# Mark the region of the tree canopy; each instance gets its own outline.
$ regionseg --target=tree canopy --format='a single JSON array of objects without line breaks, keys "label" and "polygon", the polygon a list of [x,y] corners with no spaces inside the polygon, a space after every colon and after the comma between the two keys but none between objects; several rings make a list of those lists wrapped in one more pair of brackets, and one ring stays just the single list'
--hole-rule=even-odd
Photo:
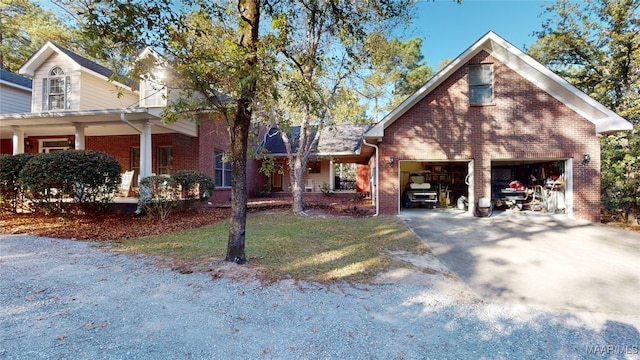
[{"label": "tree canopy", "polygon": [[61,22],[51,10],[45,10],[38,4],[28,0],[0,0],[0,68],[15,72],[23,65],[26,60],[48,41],[55,42],[60,45],[72,49],[78,49],[73,41],[78,39],[78,34]]},{"label": "tree canopy", "polygon": [[632,122],[634,130],[603,136],[602,141],[602,189],[604,209],[611,213],[622,211],[630,222],[637,223],[638,207],[640,203],[640,113],[640,0],[587,0],[580,2],[559,0],[545,10],[552,15],[543,25],[542,30],[537,33],[538,39],[529,49],[529,54],[558,73],[578,88]]}]

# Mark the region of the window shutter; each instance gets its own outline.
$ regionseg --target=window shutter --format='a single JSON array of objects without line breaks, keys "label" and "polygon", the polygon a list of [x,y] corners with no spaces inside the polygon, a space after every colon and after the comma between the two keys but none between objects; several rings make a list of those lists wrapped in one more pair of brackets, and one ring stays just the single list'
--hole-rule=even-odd
[{"label": "window shutter", "polygon": [[49,110],[48,105],[48,83],[47,78],[43,78],[42,93],[42,110],[45,111]]},{"label": "window shutter", "polygon": [[65,79],[65,109],[71,109],[71,87],[70,76],[66,76]]}]

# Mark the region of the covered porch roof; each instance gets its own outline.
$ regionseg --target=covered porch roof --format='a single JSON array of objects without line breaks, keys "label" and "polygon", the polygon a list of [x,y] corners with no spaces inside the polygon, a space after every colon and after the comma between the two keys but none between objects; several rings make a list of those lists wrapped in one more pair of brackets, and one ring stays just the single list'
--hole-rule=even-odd
[{"label": "covered porch roof", "polygon": [[138,131],[122,120],[122,115],[130,123],[139,127],[148,122],[152,124],[151,130],[152,134],[177,133],[193,137],[198,136],[197,124],[182,119],[172,124],[164,124],[160,118],[161,108],[128,108],[124,109],[112,109],[69,111],[63,111],[32,113],[0,114],[0,138],[11,138],[16,129],[23,131],[26,136],[42,136],[71,135],[75,133],[77,127],[83,127],[85,136],[139,135]]},{"label": "covered porch roof", "polygon": [[[321,133],[318,143],[311,153],[311,158],[324,158],[333,160],[334,163],[348,163],[367,164],[369,159],[373,153],[373,148],[362,144],[362,135],[372,126],[369,124],[341,124],[325,128]],[[263,148],[267,150],[268,154],[277,158],[282,158],[287,156],[286,149],[280,133],[281,130],[277,128],[271,128],[266,134],[258,149],[259,150]],[[293,152],[297,151],[297,143],[300,129],[299,125],[289,128],[290,133],[289,137],[293,147]]]}]

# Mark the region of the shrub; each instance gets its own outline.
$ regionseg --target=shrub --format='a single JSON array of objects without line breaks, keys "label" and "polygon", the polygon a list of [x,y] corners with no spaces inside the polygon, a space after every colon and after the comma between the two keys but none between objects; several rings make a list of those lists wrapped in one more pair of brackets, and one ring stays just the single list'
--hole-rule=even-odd
[{"label": "shrub", "polygon": [[161,176],[149,176],[141,180],[139,194],[139,204],[148,216],[161,220],[166,220],[169,215],[178,204],[179,196],[179,192],[176,181],[173,177]]},{"label": "shrub", "polygon": [[326,196],[333,194],[333,192],[331,189],[329,184],[325,182],[320,187],[321,192]]},{"label": "shrub", "polygon": [[117,160],[111,156],[100,152],[88,150],[67,150],[33,156],[25,165],[20,173],[20,183],[24,190],[27,198],[32,201],[35,211],[51,214],[71,213],[75,210],[86,213],[97,213],[106,209],[121,181],[121,167]]},{"label": "shrub", "polygon": [[202,172],[193,170],[180,170],[173,173],[171,176],[180,187],[182,199],[185,199],[185,206],[192,209],[194,200],[205,200],[212,196],[215,189],[215,184],[212,178],[208,175]]},{"label": "shrub", "polygon": [[255,189],[254,193],[256,197],[268,197],[271,195],[272,189],[270,185],[269,184],[265,184],[261,187],[259,187]]},{"label": "shrub", "polygon": [[15,212],[17,212],[19,208],[24,208],[25,203],[23,194],[19,179],[20,172],[28,161],[35,155],[33,154],[23,153],[25,154],[9,155],[0,155],[0,205],[5,209]]}]

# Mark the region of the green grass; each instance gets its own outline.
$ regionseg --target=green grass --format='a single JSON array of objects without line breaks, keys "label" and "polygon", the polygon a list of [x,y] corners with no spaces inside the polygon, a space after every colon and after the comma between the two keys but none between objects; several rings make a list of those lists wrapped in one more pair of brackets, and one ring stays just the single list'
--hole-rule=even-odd
[{"label": "green grass", "polygon": [[[261,266],[263,280],[270,281],[288,278],[323,282],[334,281],[357,282],[369,282],[376,274],[385,269],[401,265],[390,255],[390,251],[405,251],[418,254],[428,252],[428,248],[423,244],[395,217],[350,218],[342,217],[300,217],[284,213],[271,213],[249,214],[247,220],[245,251],[251,265]],[[148,254],[186,263],[195,263],[204,257],[225,258],[228,235],[228,222],[224,221],[217,224],[197,229],[156,236],[125,240],[114,245],[117,251]]]}]

